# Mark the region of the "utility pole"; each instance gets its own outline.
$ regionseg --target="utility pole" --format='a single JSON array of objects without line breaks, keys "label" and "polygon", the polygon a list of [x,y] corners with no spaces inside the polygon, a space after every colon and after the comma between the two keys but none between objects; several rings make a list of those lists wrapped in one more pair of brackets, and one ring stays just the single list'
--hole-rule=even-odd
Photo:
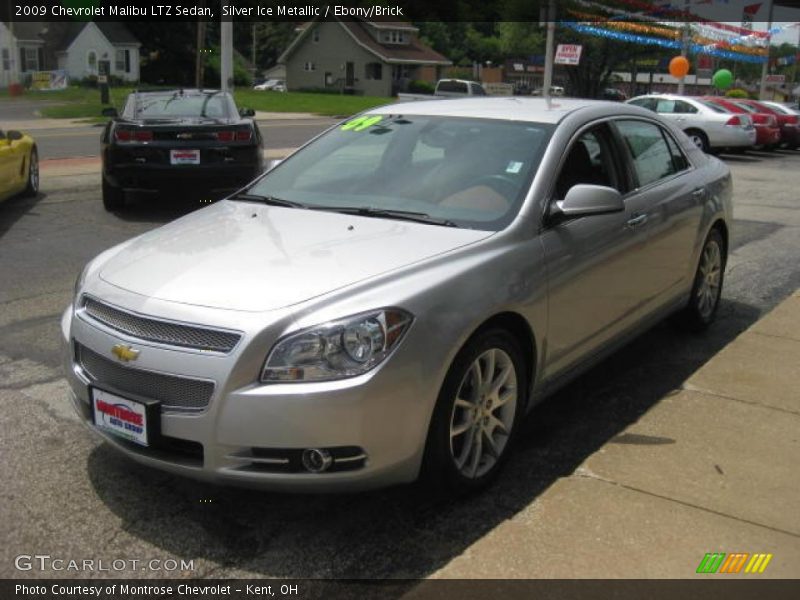
[{"label": "utility pole", "polygon": [[[221,90],[231,92],[233,91],[233,24],[230,18],[226,18],[222,17],[221,26],[221,37],[220,41],[221,51]],[[225,8],[229,4],[228,0],[222,0],[223,13]]]},{"label": "utility pole", "polygon": [[257,29],[255,21],[252,25],[252,39],[251,58],[251,62],[253,71],[252,76],[254,81],[255,81],[258,71],[256,63],[256,56],[257,34]]},{"label": "utility pole", "polygon": [[554,54],[554,45],[555,23],[556,7],[555,0],[548,0],[548,4],[546,12],[547,26],[545,63],[544,67],[543,96],[549,100],[550,96],[550,89],[552,85]]},{"label": "utility pole", "polygon": [[[765,99],[766,93],[766,82],[768,71],[771,48],[771,35],[768,34],[766,38],[767,42],[767,51],[766,60],[763,64],[760,84],[759,99]],[[768,0],[768,17],[767,32],[772,28],[773,10],[774,4],[773,0]]]},{"label": "utility pole", "polygon": [[197,39],[196,44],[197,48],[195,76],[195,86],[199,89],[203,88],[204,78],[205,50],[205,43],[206,21],[197,20]]},{"label": "utility pole", "polygon": [[19,51],[16,42],[13,17],[13,8],[11,0],[8,0],[9,28],[10,35],[9,45],[10,63],[10,79],[9,84],[15,84],[19,83]]},{"label": "utility pole", "polygon": [[[681,39],[681,56],[687,57],[690,35],[690,22],[687,14],[684,14],[683,18],[685,19],[684,27],[682,28]],[[677,92],[679,95],[683,95],[685,90],[685,77],[679,78]],[[689,13],[688,12],[690,7],[690,0],[684,0],[684,13]]]}]

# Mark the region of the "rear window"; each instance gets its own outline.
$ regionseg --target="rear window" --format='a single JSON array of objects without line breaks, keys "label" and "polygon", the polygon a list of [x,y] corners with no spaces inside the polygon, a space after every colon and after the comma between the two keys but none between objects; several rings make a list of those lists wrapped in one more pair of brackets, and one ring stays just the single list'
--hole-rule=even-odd
[{"label": "rear window", "polygon": [[721,113],[730,112],[726,108],[711,101],[699,100],[700,103],[716,112]]},{"label": "rear window", "polygon": [[459,93],[467,94],[468,91],[467,84],[464,82],[449,80],[444,80],[439,82],[438,86],[436,91],[440,92],[444,92]]},{"label": "rear window", "polygon": [[135,97],[134,114],[136,118],[192,117],[203,118],[229,118],[229,100],[223,93],[201,94],[182,94],[176,92],[162,95],[144,95]]}]

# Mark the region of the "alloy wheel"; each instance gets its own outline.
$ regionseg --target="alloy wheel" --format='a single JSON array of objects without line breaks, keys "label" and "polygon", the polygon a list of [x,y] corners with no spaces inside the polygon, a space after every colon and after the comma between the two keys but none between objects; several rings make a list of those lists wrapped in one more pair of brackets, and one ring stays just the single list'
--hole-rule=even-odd
[{"label": "alloy wheel", "polygon": [[697,297],[697,310],[702,318],[708,318],[713,312],[719,297],[721,281],[722,265],[722,261],[720,248],[716,240],[711,239],[705,246],[699,269],[699,282],[696,293]]},{"label": "alloy wheel", "polygon": [[450,421],[450,452],[456,468],[465,478],[476,479],[491,471],[505,450],[513,425],[518,402],[517,374],[511,357],[504,351],[498,348],[491,348],[483,353],[470,365],[458,387]]}]

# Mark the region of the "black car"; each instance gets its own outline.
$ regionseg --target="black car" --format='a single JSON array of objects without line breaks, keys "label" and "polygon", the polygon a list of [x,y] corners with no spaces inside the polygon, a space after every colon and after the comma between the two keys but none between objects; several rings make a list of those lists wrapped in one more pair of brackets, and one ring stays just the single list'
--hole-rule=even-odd
[{"label": "black car", "polygon": [[135,91],[129,95],[121,114],[112,108],[103,110],[103,115],[114,117],[105,127],[102,137],[102,189],[104,206],[108,211],[119,210],[124,206],[127,193],[176,193],[182,196],[197,192],[205,202],[219,199],[249,182],[263,171],[263,139],[249,109],[239,111],[230,93],[213,90],[181,90]]}]

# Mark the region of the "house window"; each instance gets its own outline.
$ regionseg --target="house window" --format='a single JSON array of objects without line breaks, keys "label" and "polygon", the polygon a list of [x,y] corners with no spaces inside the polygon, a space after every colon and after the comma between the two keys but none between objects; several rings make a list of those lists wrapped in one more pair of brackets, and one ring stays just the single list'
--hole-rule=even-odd
[{"label": "house window", "polygon": [[319,42],[320,38],[320,34],[318,29],[314,28],[312,32],[312,41],[315,43]]},{"label": "house window", "polygon": [[130,73],[130,49],[116,49],[115,54],[115,69],[117,72],[121,72]]},{"label": "house window", "polygon": [[401,31],[391,31],[383,33],[383,42],[387,43],[396,44],[402,44],[406,43],[406,33]]},{"label": "house window", "polygon": [[38,53],[36,48],[20,48],[20,52],[21,72],[35,71],[39,71],[38,60]]},{"label": "house window", "polygon": [[2,48],[2,67],[4,71],[10,71],[10,53],[8,48]]},{"label": "house window", "polygon": [[367,63],[365,66],[365,75],[366,79],[371,80],[382,80],[382,63],[372,62],[374,63]]},{"label": "house window", "polygon": [[88,68],[91,72],[95,72],[97,68],[97,54],[95,50],[90,50],[87,55],[87,64]]},{"label": "house window", "polygon": [[315,63],[311,62],[306,62],[304,65],[304,70],[308,72],[317,70],[316,69],[316,67]]},{"label": "house window", "polygon": [[331,72],[326,72],[324,76],[325,86],[328,87],[333,85],[333,76]]}]

